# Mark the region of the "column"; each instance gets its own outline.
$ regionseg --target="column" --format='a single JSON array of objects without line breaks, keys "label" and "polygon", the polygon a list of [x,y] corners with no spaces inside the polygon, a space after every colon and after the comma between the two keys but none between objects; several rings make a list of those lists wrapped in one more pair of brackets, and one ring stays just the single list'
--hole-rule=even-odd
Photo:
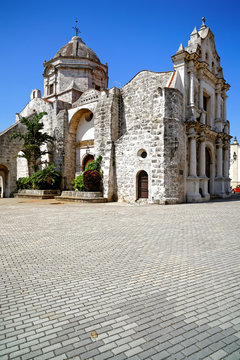
[{"label": "column", "polygon": [[189,143],[190,148],[190,152],[189,169],[189,176],[191,176],[196,177],[197,175],[196,157],[196,136],[195,129],[192,128],[191,131],[190,135],[189,133],[190,145]]},{"label": "column", "polygon": [[225,94],[224,93],[223,100],[223,118],[224,124],[227,120],[227,116],[226,105],[226,101],[228,96]]},{"label": "column", "polygon": [[200,144],[200,174],[198,174],[202,177],[205,177],[206,175],[206,148],[205,150],[206,146],[205,137],[203,136],[201,136],[200,141],[201,141]]},{"label": "column", "polygon": [[200,110],[203,110],[203,84],[201,79],[200,78],[199,89],[199,106]]},{"label": "column", "polygon": [[221,116],[221,95],[219,90],[217,93],[216,100],[217,104],[216,105],[216,119],[219,120],[220,120]]},{"label": "column", "polygon": [[200,120],[202,124],[205,124],[205,118],[206,120],[205,112],[203,110],[203,83],[201,79],[200,78],[199,91],[199,107],[202,112],[201,111],[201,115]]},{"label": "column", "polygon": [[222,170],[223,160],[223,156],[222,156],[223,154],[222,149],[223,145],[220,141],[217,145],[217,177],[220,178],[222,177]]},{"label": "column", "polygon": [[190,71],[190,82],[189,97],[189,103],[190,105],[194,105],[194,75],[193,71]]}]

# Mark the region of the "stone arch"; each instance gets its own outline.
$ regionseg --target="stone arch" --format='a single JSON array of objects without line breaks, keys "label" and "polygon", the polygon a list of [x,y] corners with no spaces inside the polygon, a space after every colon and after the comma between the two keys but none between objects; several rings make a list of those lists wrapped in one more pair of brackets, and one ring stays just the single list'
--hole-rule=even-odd
[{"label": "stone arch", "polygon": [[79,174],[84,170],[82,166],[83,164],[81,160],[89,153],[94,154],[94,117],[92,111],[87,108],[82,108],[73,115],[69,125],[70,145],[69,151],[70,155],[69,163],[72,164],[72,179]]},{"label": "stone arch", "polygon": [[93,117],[93,114],[91,110],[87,108],[83,108],[79,110],[72,116],[72,117],[70,121],[69,128],[69,132],[72,134],[76,134],[77,132],[78,126],[80,122],[83,118],[88,117],[92,114]]},{"label": "stone arch", "polygon": [[137,192],[137,199],[147,199],[148,197],[149,192],[148,185],[148,174],[146,171],[142,170],[140,170],[137,174],[136,178]]},{"label": "stone arch", "polygon": [[6,165],[0,164],[0,188],[1,186],[0,196],[1,198],[8,197],[9,195],[9,171]]}]

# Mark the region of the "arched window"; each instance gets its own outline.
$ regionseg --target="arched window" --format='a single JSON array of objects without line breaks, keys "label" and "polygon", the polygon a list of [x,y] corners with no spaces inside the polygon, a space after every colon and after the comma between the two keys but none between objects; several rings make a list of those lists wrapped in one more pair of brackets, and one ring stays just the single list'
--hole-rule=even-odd
[{"label": "arched window", "polygon": [[148,175],[146,171],[140,171],[140,174],[139,172],[137,180],[138,186],[138,199],[144,198],[148,198]]}]

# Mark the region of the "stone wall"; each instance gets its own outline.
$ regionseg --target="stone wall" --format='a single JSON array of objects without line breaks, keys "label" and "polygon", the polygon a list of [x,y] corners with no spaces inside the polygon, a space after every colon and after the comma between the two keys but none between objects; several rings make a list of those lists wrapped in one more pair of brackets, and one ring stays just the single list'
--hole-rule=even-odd
[{"label": "stone wall", "polygon": [[12,193],[16,190],[17,172],[17,154],[21,151],[22,142],[17,139],[11,139],[12,134],[15,132],[24,132],[25,128],[21,123],[17,122],[0,134],[0,175],[2,176],[4,184],[3,185],[4,191],[3,196],[6,197],[12,196]]},{"label": "stone wall", "polygon": [[[161,73],[161,74],[145,71],[140,73],[129,83],[121,89],[122,101],[121,107],[122,135],[115,143],[116,182],[119,201],[120,200],[132,202],[136,201],[138,195],[137,182],[138,175],[141,170],[147,171],[148,176],[148,202],[158,203],[175,202],[181,202],[184,198],[184,170],[185,140],[184,135],[182,95],[178,90],[164,88],[169,83],[172,73]],[[144,149],[147,154],[146,158],[141,158],[141,153]],[[176,143],[178,144],[178,149],[175,149]]]},{"label": "stone wall", "polygon": [[185,202],[185,178],[187,175],[185,170],[186,158],[186,141],[185,128],[183,116],[183,96],[178,90],[166,88],[164,90],[165,99],[164,124],[164,196],[162,199],[162,203],[168,203]]},{"label": "stone wall", "polygon": [[115,150],[114,141],[117,137],[119,132],[118,126],[119,122],[119,99],[120,93],[119,89],[113,88],[108,91],[103,91],[98,101],[94,119],[95,145],[94,145],[96,157],[100,154],[103,158],[102,162],[103,178],[103,196],[111,200],[115,200],[117,196],[116,190],[115,171]]}]

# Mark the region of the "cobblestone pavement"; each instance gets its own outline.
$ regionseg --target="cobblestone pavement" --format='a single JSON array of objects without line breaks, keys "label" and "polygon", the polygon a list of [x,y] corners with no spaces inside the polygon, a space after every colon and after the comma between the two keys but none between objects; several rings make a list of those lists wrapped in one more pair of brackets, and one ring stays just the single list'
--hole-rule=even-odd
[{"label": "cobblestone pavement", "polygon": [[53,200],[0,199],[1,273],[0,287],[1,291],[0,359],[92,359],[96,360],[149,359],[153,360],[168,359],[214,359],[240,360],[240,215],[240,197],[236,201],[214,202],[203,204],[188,204],[169,206],[143,206],[119,204],[63,204]]}]

